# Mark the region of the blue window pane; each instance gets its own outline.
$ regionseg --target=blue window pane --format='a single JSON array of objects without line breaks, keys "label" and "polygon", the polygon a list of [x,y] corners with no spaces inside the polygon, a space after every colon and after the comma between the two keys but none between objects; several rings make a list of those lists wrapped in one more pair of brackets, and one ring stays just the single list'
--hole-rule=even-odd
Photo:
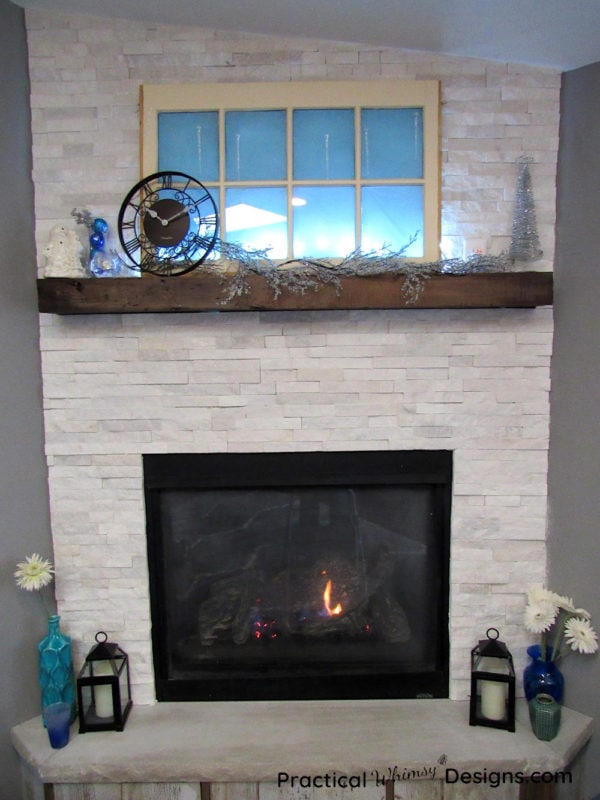
[{"label": "blue window pane", "polygon": [[226,157],[226,179],[232,181],[282,180],[286,178],[286,114],[284,110],[267,111],[226,111],[225,121]]},{"label": "blue window pane", "polygon": [[[222,234],[221,230],[222,224],[219,200],[219,193],[217,189],[211,189],[209,192],[216,206],[217,216],[216,245],[209,254],[208,259],[215,260],[219,258],[220,254],[218,248],[218,242]],[[206,203],[203,207],[201,205],[202,219],[205,223],[210,224],[210,216],[211,210]],[[208,235],[210,228],[208,229],[203,225],[201,225],[199,232],[202,237]],[[201,199],[199,195],[196,199]]]},{"label": "blue window pane", "polygon": [[197,220],[199,236],[211,238],[215,223],[215,209],[217,216],[217,227],[216,236],[220,238],[219,198],[219,194],[217,190],[207,191],[214,202],[216,209],[213,208],[211,203],[205,200],[205,193],[199,189],[194,189],[187,192],[193,202],[199,202],[196,211],[191,215]]},{"label": "blue window pane", "polygon": [[355,219],[354,190],[349,187],[303,187],[296,187],[292,201],[293,209],[293,253],[295,257],[318,258],[343,257],[355,250]]},{"label": "blue window pane", "polygon": [[423,110],[419,108],[404,108],[400,109],[361,109],[361,140],[362,177],[374,179],[423,178]]},{"label": "blue window pane", "polygon": [[362,229],[361,236],[361,247],[364,252],[388,250],[394,252],[403,251],[402,255],[413,258],[422,257],[424,253],[423,236],[424,232],[423,201],[423,190],[421,186],[372,186],[363,188],[361,202]]},{"label": "blue window pane", "polygon": [[353,179],[355,174],[354,137],[354,111],[350,109],[309,109],[293,111],[293,175],[296,180],[330,180]]},{"label": "blue window pane", "polygon": [[231,188],[226,191],[226,200],[225,225],[227,242],[238,243],[248,250],[269,250],[268,257],[278,259],[287,258],[287,210],[286,191],[282,188],[251,188],[245,189]]},{"label": "blue window pane", "polygon": [[158,114],[158,169],[183,172],[201,181],[217,181],[219,176],[218,145],[218,115],[216,111],[204,112],[163,112]]}]

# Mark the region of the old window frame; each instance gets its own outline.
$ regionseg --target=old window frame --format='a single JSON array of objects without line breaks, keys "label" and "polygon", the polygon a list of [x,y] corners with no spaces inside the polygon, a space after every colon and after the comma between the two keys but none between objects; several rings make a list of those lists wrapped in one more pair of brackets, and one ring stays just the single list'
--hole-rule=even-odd
[{"label": "old window frame", "polygon": [[[418,179],[382,180],[375,183],[398,185],[406,184],[423,186],[423,256],[409,259],[416,262],[436,261],[439,257],[440,225],[440,81],[379,80],[375,81],[326,81],[239,83],[151,84],[140,86],[140,119],[141,127],[140,168],[142,176],[158,171],[158,121],[160,112],[219,111],[220,150],[225,149],[224,117],[227,110],[266,110],[285,109],[289,115],[297,108],[323,109],[346,108],[388,108],[419,107],[423,109],[423,176]],[[219,196],[219,208],[225,208],[225,188],[233,184],[225,180],[224,161],[221,157],[219,181],[204,181],[200,175],[195,176]],[[292,235],[291,182],[295,183],[288,168],[287,185],[289,240]],[[358,168],[352,183],[373,185],[374,180],[362,178]],[[360,229],[360,191],[355,191],[357,228]],[[288,147],[288,162],[292,149]]]}]

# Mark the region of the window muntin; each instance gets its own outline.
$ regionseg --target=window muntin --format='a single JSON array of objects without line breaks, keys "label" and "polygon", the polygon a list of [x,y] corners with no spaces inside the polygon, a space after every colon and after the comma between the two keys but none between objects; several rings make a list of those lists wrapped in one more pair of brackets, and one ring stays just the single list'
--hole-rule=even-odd
[{"label": "window muntin", "polygon": [[142,87],[143,128],[142,167],[145,175],[158,169],[180,170],[201,180],[213,195],[221,212],[219,237],[251,249],[268,250],[271,259],[310,258],[342,258],[358,248],[365,252],[397,251],[407,246],[404,255],[412,260],[436,260],[439,256],[439,87],[436,81],[378,81],[374,82],[323,82],[240,84],[209,84]]}]

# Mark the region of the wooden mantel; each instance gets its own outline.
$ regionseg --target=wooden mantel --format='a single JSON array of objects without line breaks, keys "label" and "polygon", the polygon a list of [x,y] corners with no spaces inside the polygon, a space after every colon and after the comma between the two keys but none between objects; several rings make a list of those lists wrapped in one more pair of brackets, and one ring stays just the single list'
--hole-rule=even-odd
[{"label": "wooden mantel", "polygon": [[553,304],[553,274],[549,272],[516,272],[437,275],[427,279],[416,301],[409,300],[403,292],[404,278],[396,275],[342,277],[338,289],[327,284],[301,294],[285,290],[275,299],[272,289],[260,275],[249,276],[247,293],[227,300],[227,281],[212,273],[199,271],[183,277],[105,278],[100,279],[50,278],[38,280],[39,311],[43,313],[70,314],[159,313],[217,311],[334,310],[350,309],[529,308]]}]

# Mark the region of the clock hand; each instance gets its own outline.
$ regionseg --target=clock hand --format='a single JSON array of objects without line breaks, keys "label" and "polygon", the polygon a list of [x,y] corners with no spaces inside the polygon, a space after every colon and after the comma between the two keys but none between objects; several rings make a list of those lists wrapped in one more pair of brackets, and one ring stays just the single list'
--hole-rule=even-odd
[{"label": "clock hand", "polygon": [[170,220],[165,220],[161,217],[158,214],[155,210],[151,208],[147,208],[145,211],[149,216],[153,218],[158,220],[161,224],[163,226],[169,225],[168,224]]},{"label": "clock hand", "polygon": [[197,204],[185,207],[175,214],[170,217],[165,221],[163,221],[163,225],[167,225],[173,221],[184,215],[196,210]]}]

